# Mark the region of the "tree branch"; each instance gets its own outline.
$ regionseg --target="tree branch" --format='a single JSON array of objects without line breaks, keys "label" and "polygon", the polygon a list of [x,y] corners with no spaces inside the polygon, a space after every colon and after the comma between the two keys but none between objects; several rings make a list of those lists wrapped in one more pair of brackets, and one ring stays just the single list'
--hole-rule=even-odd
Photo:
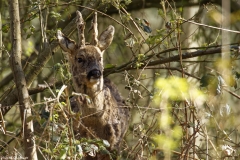
[{"label": "tree branch", "polygon": [[[0,12],[0,74],[2,72],[2,45],[3,43],[2,43],[2,18],[1,18],[1,12]],[[2,74],[0,75],[0,78],[2,79]],[[0,7],[1,10],[1,7]],[[1,3],[1,2],[0,2]],[[1,6],[1,5],[0,6]]]},{"label": "tree branch", "polygon": [[[222,52],[222,48],[225,48],[221,46],[219,47],[202,50],[200,50],[192,52],[187,52],[183,54],[182,55],[182,59],[186,59],[200,56],[207,55],[217,54]],[[104,75],[105,76],[106,76],[113,73],[117,73],[121,72],[125,70],[136,69],[136,65],[133,64],[136,62],[137,62],[137,58],[129,62],[118,67],[115,67],[110,69],[106,69]],[[167,63],[171,62],[175,62],[180,60],[179,54],[171,57],[162,59],[149,62],[147,66],[153,66]],[[239,50],[239,46],[238,45],[235,45],[231,46],[231,49]],[[140,62],[144,63],[143,64],[142,66],[145,66],[146,62],[149,58],[147,58],[147,60],[146,59]],[[169,49],[166,51],[173,51],[177,48],[172,48],[174,49]],[[157,53],[153,55],[158,55],[165,52],[165,51],[158,53]],[[142,69],[144,67],[139,67],[139,69]],[[148,56],[151,57],[152,57],[152,55]]]},{"label": "tree branch", "polygon": [[50,88],[52,89],[57,86],[62,86],[63,84],[63,83],[59,81],[60,82],[57,82],[53,84],[49,84],[48,86],[44,84],[45,85],[38,85],[38,87],[34,88],[32,88],[28,89],[29,95],[33,95],[44,91]]},{"label": "tree branch", "polygon": [[31,111],[31,106],[28,92],[27,87],[27,85],[24,73],[21,62],[21,56],[22,52],[21,43],[21,35],[20,22],[19,9],[18,0],[9,0],[10,7],[9,8],[9,12],[11,19],[11,38],[12,44],[10,61],[16,85],[17,90],[20,109],[20,111],[22,123],[24,147],[25,151],[25,155],[27,159],[37,160],[37,156],[35,142],[34,137],[33,120],[27,121],[28,117],[32,116]]},{"label": "tree branch", "polygon": [[[182,55],[182,59],[186,59],[200,56],[206,55],[210,55],[220,53],[222,52],[222,48],[225,48],[223,47],[219,47],[215,48],[211,48],[206,50],[200,50],[193,52],[187,52],[183,54]],[[178,55],[171,57],[167,58],[154,61],[150,62],[149,65],[150,66],[161,64],[177,61],[181,60],[180,59],[179,55]],[[239,46],[237,45],[233,46],[231,46],[231,49],[234,49],[239,50]]]}]

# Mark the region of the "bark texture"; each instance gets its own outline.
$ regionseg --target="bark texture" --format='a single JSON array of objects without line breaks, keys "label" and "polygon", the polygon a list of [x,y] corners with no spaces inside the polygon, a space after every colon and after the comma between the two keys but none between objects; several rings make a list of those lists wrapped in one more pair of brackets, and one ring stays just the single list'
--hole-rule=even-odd
[{"label": "bark texture", "polygon": [[33,160],[37,159],[37,157],[35,143],[33,131],[33,122],[31,121],[27,122],[27,118],[31,116],[31,106],[25,76],[22,68],[21,59],[22,50],[21,45],[21,33],[20,24],[19,7],[18,0],[9,0],[9,12],[11,19],[11,40],[12,44],[10,62],[12,69],[17,90],[17,94],[18,98],[22,123],[23,140],[24,144],[25,158]]}]

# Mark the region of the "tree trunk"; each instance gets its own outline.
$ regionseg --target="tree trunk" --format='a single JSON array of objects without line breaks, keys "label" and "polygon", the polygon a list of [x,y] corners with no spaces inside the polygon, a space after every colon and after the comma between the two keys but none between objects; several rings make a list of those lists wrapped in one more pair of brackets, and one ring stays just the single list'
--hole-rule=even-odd
[{"label": "tree trunk", "polygon": [[10,62],[12,69],[17,90],[21,117],[22,123],[22,128],[24,145],[25,153],[25,158],[33,160],[37,159],[37,157],[35,143],[33,131],[33,124],[32,120],[28,121],[27,120],[31,115],[31,106],[27,87],[26,82],[25,76],[22,68],[21,59],[22,50],[21,45],[21,37],[20,22],[19,9],[18,0],[9,0],[9,12],[11,20],[11,41],[12,45],[11,52]]},{"label": "tree trunk", "polygon": [[[1,11],[1,7],[2,9],[1,4],[3,2],[0,2],[0,74],[2,71],[2,24]],[[0,79],[3,79],[2,74],[0,75]]]}]

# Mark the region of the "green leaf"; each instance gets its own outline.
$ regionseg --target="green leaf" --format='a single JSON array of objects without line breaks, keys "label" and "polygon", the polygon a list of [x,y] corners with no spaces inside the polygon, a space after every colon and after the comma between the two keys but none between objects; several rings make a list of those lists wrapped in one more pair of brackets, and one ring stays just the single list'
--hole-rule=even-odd
[{"label": "green leaf", "polygon": [[217,76],[211,74],[207,74],[203,76],[200,81],[200,87],[205,87],[207,88],[209,92],[215,95],[220,94],[222,91],[222,85],[225,83],[222,77],[220,76],[217,77]]},{"label": "green leaf", "polygon": [[141,21],[141,19],[139,18],[135,18],[136,21]]},{"label": "green leaf", "polygon": [[65,102],[61,102],[62,105],[66,106],[66,103]]},{"label": "green leaf", "polygon": [[[28,116],[26,120],[27,124],[28,122],[32,121],[32,120],[37,118],[37,116],[30,116],[29,117]],[[38,119],[39,119],[39,118],[38,117]]]},{"label": "green leaf", "polygon": [[160,89],[162,93],[163,94],[167,97],[168,97],[173,100],[181,100],[185,99],[189,97],[188,90],[189,92],[189,85],[185,78],[181,78],[175,77],[171,77],[167,79],[159,78],[156,82],[156,87]]},{"label": "green leaf", "polygon": [[164,17],[164,13],[162,9],[160,9],[159,8],[158,13],[161,17]]},{"label": "green leaf", "polygon": [[103,154],[108,155],[106,154],[110,155],[110,153],[105,147],[101,146],[100,149],[100,153]]},{"label": "green leaf", "polygon": [[2,30],[5,34],[6,33],[9,31],[10,27],[10,25],[2,25]]},{"label": "green leaf", "polygon": [[60,63],[56,63],[53,67],[54,70],[58,71],[62,66]]},{"label": "green leaf", "polygon": [[235,76],[238,80],[240,77],[240,73],[239,72],[235,72]]},{"label": "green leaf", "polygon": [[53,153],[52,152],[48,147],[47,149],[43,149],[43,152],[45,152],[49,154]]},{"label": "green leaf", "polygon": [[206,74],[205,76],[204,74],[200,81],[200,87],[206,87],[211,84],[216,83],[217,83],[217,77],[215,77],[215,76],[210,74]]},{"label": "green leaf", "polygon": [[82,145],[76,145],[76,150],[80,156],[83,156],[83,150],[81,146]]},{"label": "green leaf", "polygon": [[57,19],[61,17],[61,14],[53,11],[50,12],[51,17],[52,17]]},{"label": "green leaf", "polygon": [[60,159],[66,159],[67,156],[68,146],[64,147],[60,152]]},{"label": "green leaf", "polygon": [[144,59],[145,57],[145,55],[143,54],[138,54],[138,59],[139,61]]},{"label": "green leaf", "polygon": [[179,12],[183,12],[183,7],[180,7],[178,8]]},{"label": "green leaf", "polygon": [[32,34],[27,34],[26,39],[30,38]]},{"label": "green leaf", "polygon": [[23,28],[23,31],[26,32],[27,32],[28,29],[27,28]]}]

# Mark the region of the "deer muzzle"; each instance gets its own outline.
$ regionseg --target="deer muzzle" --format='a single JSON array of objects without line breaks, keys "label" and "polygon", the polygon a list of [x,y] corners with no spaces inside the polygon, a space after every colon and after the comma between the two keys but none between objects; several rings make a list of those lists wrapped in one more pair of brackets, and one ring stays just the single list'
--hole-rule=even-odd
[{"label": "deer muzzle", "polygon": [[102,75],[100,70],[94,69],[90,71],[87,76],[88,80],[95,79],[99,79],[101,76]]}]

